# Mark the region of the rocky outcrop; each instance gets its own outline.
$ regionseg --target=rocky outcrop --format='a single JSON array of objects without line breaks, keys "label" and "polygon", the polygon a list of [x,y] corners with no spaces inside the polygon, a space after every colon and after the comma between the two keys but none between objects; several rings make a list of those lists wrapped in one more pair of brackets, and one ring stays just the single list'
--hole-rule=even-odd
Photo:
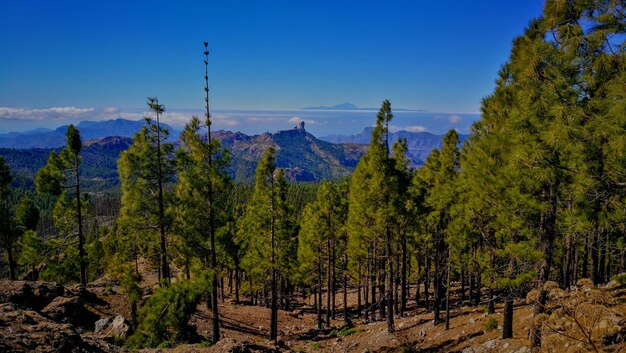
[{"label": "rocky outcrop", "polygon": [[95,326],[94,333],[100,337],[107,338],[111,340],[120,339],[125,339],[131,332],[130,325],[123,316],[119,315],[114,318],[104,318],[96,321]]},{"label": "rocky outcrop", "polygon": [[94,314],[85,307],[85,302],[80,298],[75,296],[73,297],[57,297],[48,305],[42,310],[42,313],[53,320],[64,323],[68,322],[74,325],[90,328],[93,322],[98,319],[98,315]]},{"label": "rocky outcrop", "polygon": [[32,310],[15,310],[14,304],[8,303],[0,304],[0,351],[15,352],[39,352],[43,353],[50,352],[71,353],[80,351],[83,344],[81,337],[70,324],[60,324],[53,321]]},{"label": "rocky outcrop", "polygon": [[12,303],[17,305],[22,308],[26,308],[39,310],[45,307],[56,298],[63,295],[65,290],[62,285],[52,282],[40,282],[0,280],[0,303]]}]

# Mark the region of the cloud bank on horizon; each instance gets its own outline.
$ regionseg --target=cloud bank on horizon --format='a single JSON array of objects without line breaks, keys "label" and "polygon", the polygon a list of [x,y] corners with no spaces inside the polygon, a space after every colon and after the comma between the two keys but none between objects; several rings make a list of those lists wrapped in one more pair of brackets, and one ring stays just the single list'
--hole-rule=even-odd
[{"label": "cloud bank on horizon", "polygon": [[[360,133],[365,127],[374,126],[377,112],[365,110],[308,110],[304,109],[286,110],[236,110],[220,109],[212,111],[213,128],[242,132],[248,134],[256,134],[293,128],[301,121],[305,122],[307,130],[317,136],[332,135],[347,135]],[[39,128],[54,128],[71,123],[75,124],[81,121],[90,120],[98,121],[121,118],[132,120],[139,120],[152,115],[144,109],[122,109],[115,107],[96,108],[92,107],[50,107],[46,108],[0,107],[0,133],[31,130]],[[480,117],[478,113],[448,113],[417,111],[395,111],[391,131],[431,132],[437,134],[442,134],[451,129],[455,129],[461,133],[469,133],[470,125]],[[202,110],[178,109],[170,109],[163,114],[162,121],[180,130],[194,116],[203,116]]]}]

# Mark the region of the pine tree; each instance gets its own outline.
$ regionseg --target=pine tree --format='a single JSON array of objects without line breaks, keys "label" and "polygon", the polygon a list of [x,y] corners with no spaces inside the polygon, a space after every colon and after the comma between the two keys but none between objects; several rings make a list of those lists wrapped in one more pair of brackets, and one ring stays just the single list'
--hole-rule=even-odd
[{"label": "pine tree", "polygon": [[[197,249],[201,249],[201,255],[205,266],[209,266],[213,276],[210,308],[211,306],[213,322],[212,341],[216,342],[220,339],[219,326],[219,318],[217,301],[218,293],[218,276],[216,242],[216,234],[219,227],[225,224],[227,213],[226,204],[229,186],[229,179],[224,170],[229,160],[229,153],[221,148],[219,141],[212,138],[211,133],[211,118],[209,109],[208,66],[208,43],[205,42],[205,106],[206,110],[204,123],[195,117],[186,125],[181,137],[181,148],[177,151],[178,181],[176,188],[178,203],[176,210],[177,225],[181,226],[183,248],[185,252],[186,271],[189,272],[189,259]],[[200,131],[202,127],[206,127],[206,140]]]},{"label": "pine tree", "polygon": [[289,272],[293,267],[292,262],[297,250],[297,240],[294,233],[294,228],[289,216],[289,206],[287,198],[287,184],[282,169],[276,169],[275,150],[270,147],[259,162],[256,172],[254,192],[238,225],[238,242],[244,251],[242,266],[251,278],[262,283],[269,283],[270,289],[270,307],[271,311],[269,337],[270,340],[276,340],[278,333],[278,282],[280,278],[289,279]]},{"label": "pine tree", "polygon": [[[387,316],[387,328],[389,332],[394,332],[393,303],[393,264],[394,234],[392,234],[393,215],[392,190],[395,180],[395,174],[393,170],[393,162],[390,157],[389,136],[389,123],[393,117],[390,101],[385,100],[382,104],[377,116],[377,122],[372,132],[372,136],[368,151],[359,162],[352,177],[350,189],[350,206],[347,224],[349,231],[349,247],[355,251],[353,258],[358,261],[364,258],[371,261],[370,266],[376,269],[378,265],[375,260],[381,254],[386,261],[381,267],[381,273],[386,281],[385,300]],[[367,249],[367,255],[363,254],[358,248]],[[370,276],[371,286],[374,286],[373,276]],[[372,316],[374,316],[374,305],[372,305]],[[372,294],[373,304],[375,299]]]},{"label": "pine tree", "polygon": [[[165,142],[169,132],[147,117],[146,124],[133,138],[133,143],[130,148],[122,153],[118,161],[118,169],[122,191],[120,215],[118,222],[120,227],[118,236],[122,236],[130,243],[125,247],[132,249],[135,261],[141,254],[159,270],[159,277],[167,280],[169,264],[166,250],[167,242],[165,238],[170,222],[169,212],[171,201],[169,193],[164,192],[164,185],[168,185],[173,180],[174,172],[174,165],[171,157],[174,148],[172,144]],[[155,100],[149,99],[149,104],[156,104],[155,109],[160,112],[162,108]]]},{"label": "pine tree", "polygon": [[[67,145],[58,155],[55,151],[51,151],[47,164],[37,172],[35,183],[39,193],[47,193],[59,197],[56,205],[57,213],[63,213],[70,210],[73,215],[73,222],[76,226],[76,233],[78,240],[78,259],[80,270],[80,291],[85,292],[87,283],[85,249],[85,240],[83,232],[83,210],[81,202],[80,181],[80,165],[82,160],[79,154],[82,148],[82,144],[79,132],[73,125],[69,125],[66,132]],[[70,203],[67,199],[68,195],[66,190],[74,189],[74,200]]]},{"label": "pine tree", "polygon": [[7,259],[9,267],[9,280],[15,280],[16,276],[15,271],[15,263],[13,251],[14,251],[13,246],[15,241],[11,223],[11,208],[9,202],[9,197],[11,190],[12,177],[10,168],[3,158],[0,155],[0,210],[2,217],[0,220],[0,231],[3,247],[7,253]]},{"label": "pine tree", "polygon": [[[309,280],[315,283],[318,300],[317,315],[318,329],[321,330],[323,321],[321,316],[323,280],[323,268],[326,263],[327,302],[326,319],[326,325],[330,326],[334,288],[333,269],[338,267],[336,263],[341,263],[341,267],[343,287],[343,307],[344,323],[348,326],[352,325],[347,305],[347,253],[346,249],[347,240],[345,224],[347,216],[347,203],[348,187],[347,180],[336,184],[325,180],[319,187],[315,200],[305,206],[303,214],[299,236],[298,259],[303,274],[309,274]],[[340,260],[338,254],[344,254]]]}]

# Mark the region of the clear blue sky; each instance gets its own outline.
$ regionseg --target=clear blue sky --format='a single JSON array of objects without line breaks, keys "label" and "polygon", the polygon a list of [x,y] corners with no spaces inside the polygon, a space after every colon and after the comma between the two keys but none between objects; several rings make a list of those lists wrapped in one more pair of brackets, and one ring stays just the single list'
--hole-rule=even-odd
[{"label": "clear blue sky", "polygon": [[5,108],[44,109],[54,107],[138,109],[144,107],[146,96],[157,95],[169,109],[202,109],[203,80],[202,41],[210,44],[210,65],[211,103],[217,109],[294,109],[306,106],[327,105],[350,102],[363,107],[377,106],[388,97],[395,107],[421,109],[436,112],[474,113],[479,111],[480,99],[491,92],[498,68],[508,57],[513,38],[522,32],[529,20],[542,14],[542,0],[486,1],[227,1],[55,1],[9,0],[0,2],[0,106],[0,119],[12,118]]}]

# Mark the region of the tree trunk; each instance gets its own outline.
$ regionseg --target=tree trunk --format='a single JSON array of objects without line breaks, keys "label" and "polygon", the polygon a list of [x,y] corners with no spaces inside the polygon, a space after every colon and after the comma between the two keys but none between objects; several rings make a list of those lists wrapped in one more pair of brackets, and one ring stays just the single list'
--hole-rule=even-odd
[{"label": "tree trunk", "polygon": [[332,245],[332,272],[331,291],[332,297],[331,301],[332,305],[332,309],[331,314],[332,320],[336,320],[336,289],[335,287],[337,282],[336,279],[336,269],[335,248],[335,241],[333,238]]},{"label": "tree trunk", "polygon": [[316,303],[317,301],[317,326],[319,331],[323,330],[322,329],[322,291],[323,285],[322,278],[321,255],[318,259],[318,281],[315,295],[317,296]]},{"label": "tree trunk", "polygon": [[84,240],[83,229],[81,200],[80,193],[80,182],[78,160],[78,155],[74,155],[74,174],[75,178],[76,206],[78,226],[78,245],[79,255],[80,277],[80,283],[79,290],[81,294],[85,293],[87,284],[86,263],[84,247]]},{"label": "tree trunk", "polygon": [[343,259],[344,263],[343,270],[343,309],[344,321],[345,325],[349,326],[353,326],[350,318],[347,300],[347,289],[348,281],[347,266],[348,260],[347,255],[344,251]]},{"label": "tree trunk", "polygon": [[402,316],[405,311],[406,311],[407,307],[407,288],[408,290],[407,281],[407,251],[406,236],[405,232],[402,232],[402,241],[401,248],[402,246],[401,262],[400,260],[401,266],[401,285],[400,308],[400,315]]},{"label": "tree trunk", "polygon": [[599,251],[600,257],[599,262],[598,277],[600,282],[605,282],[606,280],[606,247],[607,239],[606,241],[607,236],[605,232],[601,238],[600,237],[599,244]]},{"label": "tree trunk", "polygon": [[11,242],[7,241],[6,251],[7,253],[7,258],[9,269],[9,278],[10,280],[14,280],[16,279],[15,268],[15,262],[13,258],[13,245]]},{"label": "tree trunk", "polygon": [[331,316],[332,306],[331,302],[332,296],[331,292],[332,284],[332,259],[331,252],[332,254],[331,246],[331,242],[330,237],[327,241],[327,299],[326,322],[327,327],[330,327],[331,323]]},{"label": "tree trunk", "polygon": [[513,299],[507,298],[505,302],[504,308],[503,319],[503,324],[502,339],[506,339],[513,338]]},{"label": "tree trunk", "polygon": [[277,278],[275,248],[275,216],[274,193],[274,176],[270,176],[272,195],[270,199],[271,207],[270,233],[271,239],[271,270],[272,274],[271,287],[271,313],[270,324],[269,339],[272,341],[276,341],[278,332],[277,325],[278,327],[278,314],[277,291]]},{"label": "tree trunk", "polygon": [[[159,111],[156,112],[157,122],[157,172],[158,194],[159,220],[160,244],[160,251],[161,273],[163,278],[168,282],[170,281],[169,266],[167,259],[166,243],[165,222],[164,209],[163,188],[162,163],[160,133],[160,128]],[[80,228],[80,221],[79,226]]]},{"label": "tree trunk", "polygon": [[[376,293],[377,288],[376,281],[376,272],[377,268],[375,259],[373,258],[371,262],[372,271],[370,279],[371,287],[371,304],[370,317],[372,321],[376,321],[376,310],[377,306]],[[374,256],[376,256],[376,252],[374,248],[373,255]]]},{"label": "tree trunk", "polygon": [[422,276],[421,271],[421,260],[419,254],[416,254],[416,265],[417,270],[416,275],[416,290],[415,297],[416,305],[416,309],[419,309],[420,301],[420,288]]},{"label": "tree trunk", "polygon": [[[448,263],[446,273],[447,278],[446,281],[446,314],[445,329],[449,331],[450,325],[450,291],[451,293],[450,284],[450,272],[451,268],[449,263],[450,259],[448,259]],[[448,253],[448,257],[450,256]]]},{"label": "tree trunk", "polygon": [[[545,188],[542,194],[544,200],[548,202],[549,208],[541,212],[539,232],[540,242],[543,252],[544,257],[539,272],[539,279],[537,285],[539,292],[539,296],[533,307],[533,319],[545,312],[545,304],[547,300],[547,292],[543,286],[549,279],[550,271],[552,262],[553,244],[556,233],[556,220],[557,200],[556,191],[558,185],[552,186]],[[541,347],[541,323],[531,325],[531,347]]]},{"label": "tree trunk", "polygon": [[369,315],[370,311],[369,304],[369,293],[371,274],[371,269],[369,260],[365,260],[367,261],[366,269],[367,273],[365,280],[364,295],[364,318],[366,322],[369,322],[370,317]]},{"label": "tree trunk", "polygon": [[430,308],[429,298],[430,284],[430,278],[431,260],[431,256],[428,252],[428,249],[426,249],[426,259],[425,257],[426,262],[424,278],[424,286],[425,302],[424,306],[428,311]]},{"label": "tree trunk", "polygon": [[357,292],[357,317],[361,318],[362,312],[362,298],[361,287],[362,289],[361,282],[362,278],[361,269],[361,265],[359,262],[358,269]]},{"label": "tree trunk", "polygon": [[393,281],[394,283],[393,266],[392,241],[389,226],[387,226],[386,229],[387,256],[388,275],[387,282],[387,293],[386,297],[387,303],[387,332],[394,332],[394,324],[393,305],[394,301],[393,294]]},{"label": "tree trunk", "polygon": [[235,303],[239,303],[240,301],[240,272],[238,263],[236,264],[235,275]]},{"label": "tree trunk", "polygon": [[584,278],[589,278],[588,264],[589,256],[589,232],[585,232],[585,242],[583,255],[581,273],[581,277]]}]

